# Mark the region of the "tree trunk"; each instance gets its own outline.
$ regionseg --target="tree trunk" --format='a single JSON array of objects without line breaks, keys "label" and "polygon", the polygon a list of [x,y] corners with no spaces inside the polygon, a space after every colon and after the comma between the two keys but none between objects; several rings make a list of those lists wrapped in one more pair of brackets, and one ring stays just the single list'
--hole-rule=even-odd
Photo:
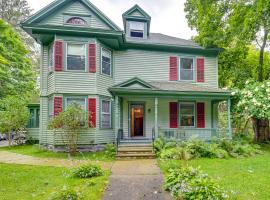
[{"label": "tree trunk", "polygon": [[9,147],[11,147],[12,137],[12,135],[9,131],[8,135]]},{"label": "tree trunk", "polygon": [[254,140],[257,142],[262,142],[269,141],[270,137],[270,131],[269,124],[269,120],[265,119],[260,119],[252,118],[254,134],[254,137],[255,135]]},{"label": "tree trunk", "polygon": [[260,50],[259,66],[258,73],[258,79],[261,83],[262,82],[264,78],[263,76],[263,72],[264,58],[264,54],[267,41],[269,33],[269,30],[267,29],[265,29],[264,32],[263,42],[261,47]]}]

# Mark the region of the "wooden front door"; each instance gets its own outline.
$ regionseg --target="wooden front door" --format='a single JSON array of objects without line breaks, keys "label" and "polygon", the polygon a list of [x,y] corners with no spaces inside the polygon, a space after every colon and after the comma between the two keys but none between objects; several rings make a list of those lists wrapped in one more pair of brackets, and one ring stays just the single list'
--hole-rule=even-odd
[{"label": "wooden front door", "polygon": [[145,115],[144,104],[140,103],[135,103],[137,104],[131,104],[130,107],[130,133],[131,137],[143,137],[144,135],[144,119]]}]

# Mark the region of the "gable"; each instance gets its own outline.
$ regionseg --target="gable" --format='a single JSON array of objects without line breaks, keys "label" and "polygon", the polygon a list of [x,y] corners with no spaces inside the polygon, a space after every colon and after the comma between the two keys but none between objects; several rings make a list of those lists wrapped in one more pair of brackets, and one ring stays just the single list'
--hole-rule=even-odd
[{"label": "gable", "polygon": [[140,12],[137,10],[136,10],[132,12],[128,15],[131,16],[140,17],[144,17],[144,15]]},{"label": "gable", "polygon": [[154,86],[139,78],[135,77],[133,78],[128,80],[114,86],[112,86],[118,88],[122,88],[139,89],[152,89],[156,88]]},{"label": "gable", "polygon": [[52,14],[52,15],[45,19],[40,22],[41,25],[50,25],[63,26],[67,20],[71,17],[76,17],[76,16],[80,17],[86,21],[87,21],[87,27],[103,29],[111,30],[113,29],[104,22],[102,20],[96,13],[81,2],[80,1],[76,1],[69,4],[68,4],[59,10]]}]

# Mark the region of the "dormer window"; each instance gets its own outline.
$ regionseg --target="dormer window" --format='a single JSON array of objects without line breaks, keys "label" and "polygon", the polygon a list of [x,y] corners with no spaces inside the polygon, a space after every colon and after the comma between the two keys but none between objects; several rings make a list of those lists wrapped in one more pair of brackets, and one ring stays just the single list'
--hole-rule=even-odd
[{"label": "dormer window", "polygon": [[69,18],[66,22],[68,24],[79,25],[83,26],[87,25],[87,22],[83,19],[79,17],[73,17]]},{"label": "dormer window", "polygon": [[131,21],[129,22],[130,28],[130,37],[143,38],[144,36],[144,27],[145,27],[143,22],[139,22]]}]

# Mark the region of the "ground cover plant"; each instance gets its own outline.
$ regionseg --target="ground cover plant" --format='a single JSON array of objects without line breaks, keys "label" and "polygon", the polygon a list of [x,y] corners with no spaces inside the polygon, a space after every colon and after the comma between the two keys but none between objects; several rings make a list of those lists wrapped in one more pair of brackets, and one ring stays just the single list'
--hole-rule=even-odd
[{"label": "ground cover plant", "polygon": [[97,200],[102,198],[103,194],[108,182],[109,171],[105,171],[102,176],[95,177],[88,179],[84,179],[73,177],[69,169],[65,168],[55,167],[31,166],[26,165],[4,164],[0,164],[0,173],[4,175],[0,177],[0,193],[1,199],[26,200],[32,200],[66,199],[72,199],[70,198],[63,198],[66,197],[74,197],[72,200],[83,198],[84,199],[90,199]]},{"label": "ground cover plant", "polygon": [[73,172],[72,173],[74,177],[83,178],[90,178],[100,176],[103,174],[103,171],[100,166],[89,164],[88,165],[84,165],[77,168],[73,169]]}]

